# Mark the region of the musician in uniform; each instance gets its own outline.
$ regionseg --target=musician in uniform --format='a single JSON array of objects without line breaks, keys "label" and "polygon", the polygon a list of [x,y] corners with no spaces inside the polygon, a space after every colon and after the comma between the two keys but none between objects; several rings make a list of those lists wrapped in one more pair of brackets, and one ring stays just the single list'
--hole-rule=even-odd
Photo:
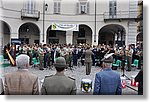
[{"label": "musician in uniform", "polygon": [[76,84],[75,79],[74,79],[70,77],[65,76],[64,74],[64,70],[67,66],[65,59],[62,57],[58,57],[55,62],[54,65],[56,69],[56,71],[57,71],[55,75],[53,75],[45,77],[41,90],[41,94],[44,95],[75,95],[76,93]]},{"label": "musician in uniform", "polygon": [[77,66],[78,53],[77,47],[75,45],[74,48],[72,52],[73,60],[73,65],[76,66]]},{"label": "musician in uniform", "polygon": [[51,50],[50,45],[48,45],[47,50],[47,67],[50,67],[51,63],[50,65],[51,59]]},{"label": "musician in uniform", "polygon": [[42,45],[39,45],[38,50],[40,63],[39,70],[44,70],[43,67],[44,54],[42,47]]},{"label": "musician in uniform", "polygon": [[128,67],[127,71],[131,71],[131,67],[132,59],[133,50],[131,45],[129,45],[129,47],[127,51],[126,50],[127,62],[127,67]]}]

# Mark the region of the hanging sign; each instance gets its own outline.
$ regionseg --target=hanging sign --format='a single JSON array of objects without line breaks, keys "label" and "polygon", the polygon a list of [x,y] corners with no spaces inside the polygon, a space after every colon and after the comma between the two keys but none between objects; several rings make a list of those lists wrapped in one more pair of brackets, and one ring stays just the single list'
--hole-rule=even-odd
[{"label": "hanging sign", "polygon": [[69,31],[79,31],[79,25],[77,24],[61,24],[53,23],[52,26],[51,30],[56,30]]}]

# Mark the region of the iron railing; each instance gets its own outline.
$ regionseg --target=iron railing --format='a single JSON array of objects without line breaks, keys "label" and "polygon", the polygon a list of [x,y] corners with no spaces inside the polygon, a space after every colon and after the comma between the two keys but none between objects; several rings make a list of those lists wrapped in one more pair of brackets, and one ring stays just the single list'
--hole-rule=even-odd
[{"label": "iron railing", "polygon": [[22,9],[21,12],[21,16],[22,20],[24,18],[30,18],[37,19],[37,21],[40,17],[40,11],[36,10],[34,10]]},{"label": "iron railing", "polygon": [[116,14],[112,15],[110,15],[110,12],[104,12],[104,19],[132,19],[130,18],[135,19],[136,19],[138,14],[138,11],[117,11]]}]

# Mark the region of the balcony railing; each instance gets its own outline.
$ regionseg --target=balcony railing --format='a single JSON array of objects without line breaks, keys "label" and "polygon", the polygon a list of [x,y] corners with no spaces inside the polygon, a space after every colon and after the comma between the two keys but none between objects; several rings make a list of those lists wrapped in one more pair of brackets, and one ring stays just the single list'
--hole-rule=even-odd
[{"label": "balcony railing", "polygon": [[25,18],[29,18],[38,20],[40,17],[40,11],[36,10],[32,10],[22,9],[21,12],[21,19],[23,20]]},{"label": "balcony railing", "polygon": [[133,19],[137,19],[138,11],[117,11],[115,15],[110,15],[110,12],[105,12],[104,15],[104,20],[126,20]]}]

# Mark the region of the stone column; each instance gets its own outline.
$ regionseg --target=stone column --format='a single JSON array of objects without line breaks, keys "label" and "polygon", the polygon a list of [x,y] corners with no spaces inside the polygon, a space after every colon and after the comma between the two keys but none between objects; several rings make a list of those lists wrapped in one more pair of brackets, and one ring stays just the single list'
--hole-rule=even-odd
[{"label": "stone column", "polygon": [[[73,40],[73,31],[66,31],[66,44],[72,44]],[[61,39],[60,38],[60,40],[61,40]]]}]

